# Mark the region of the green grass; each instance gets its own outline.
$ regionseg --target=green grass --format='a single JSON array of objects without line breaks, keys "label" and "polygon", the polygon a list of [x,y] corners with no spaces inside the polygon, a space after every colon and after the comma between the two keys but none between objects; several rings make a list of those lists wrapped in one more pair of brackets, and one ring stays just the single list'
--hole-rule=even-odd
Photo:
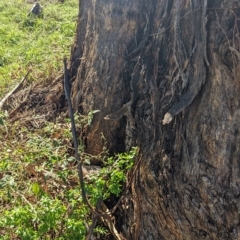
[{"label": "green grass", "polygon": [[52,239],[84,239],[86,232],[84,222],[84,218],[88,219],[89,212],[87,208],[83,205],[79,188],[77,173],[73,158],[69,155],[71,135],[68,122],[46,123],[46,126],[41,129],[29,131],[29,129],[22,127],[20,123],[8,124],[4,117],[0,129],[1,148],[0,159],[0,239],[21,239],[25,240]]},{"label": "green grass", "polygon": [[[56,118],[54,122],[41,122],[41,127],[33,127],[22,120],[11,122],[7,112],[0,112],[0,240],[20,239],[25,240],[51,239],[66,240],[85,239],[86,233],[86,224],[90,226],[92,220],[90,210],[82,201],[76,164],[72,143],[72,138],[69,119]],[[19,82],[29,69],[33,69],[27,81],[42,81],[52,79],[62,68],[62,57],[70,55],[70,48],[74,40],[78,10],[78,0],[65,0],[63,4],[53,0],[40,0],[44,10],[43,18],[26,17],[31,8],[32,4],[26,4],[27,0],[0,0],[0,97]],[[81,158],[85,163],[89,163],[91,158],[98,158],[102,163],[103,167],[96,173],[85,180],[85,189],[90,203],[95,207],[99,198],[105,200],[113,196],[120,197],[127,178],[127,173],[132,169],[137,151],[136,147],[131,152],[109,157],[106,149],[98,156],[92,156],[84,152],[84,146],[80,145],[79,150]],[[87,116],[76,115],[76,126],[79,131],[90,126],[96,110],[92,110]],[[98,239],[102,239],[111,233],[99,222],[94,231]],[[32,120],[36,123],[38,120],[32,116]]]},{"label": "green grass", "polygon": [[78,0],[67,0],[61,3],[56,0],[54,1],[50,1],[44,0],[40,1],[43,8],[43,18],[28,17],[27,15],[33,4],[27,4],[25,0],[0,0],[0,85],[0,96],[16,83],[18,83],[30,67],[32,70],[30,77],[31,81],[42,79],[47,79],[49,75],[53,75],[62,68],[62,59],[64,55],[70,56],[70,48],[73,43],[75,34],[78,11]]}]

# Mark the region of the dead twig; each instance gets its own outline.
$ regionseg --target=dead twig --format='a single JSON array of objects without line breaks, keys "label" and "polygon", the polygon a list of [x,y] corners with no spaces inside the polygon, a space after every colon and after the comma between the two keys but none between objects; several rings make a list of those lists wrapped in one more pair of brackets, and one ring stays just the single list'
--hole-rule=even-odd
[{"label": "dead twig", "polygon": [[125,238],[118,233],[117,229],[116,229],[112,220],[113,217],[112,216],[110,211],[104,203],[105,202],[101,201],[100,206],[101,211],[107,214],[108,215],[107,219],[106,217],[101,217],[103,216],[100,217],[103,223],[108,226],[108,227],[110,231],[113,235],[116,240],[125,240]]},{"label": "dead twig", "polygon": [[31,70],[28,70],[27,74],[23,77],[21,81],[15,86],[15,88],[8,93],[7,94],[0,102],[0,109],[1,111],[3,107],[8,98],[18,90],[23,84],[23,83],[26,79]]},{"label": "dead twig", "polygon": [[14,115],[21,107],[27,100],[30,95],[31,92],[33,87],[31,85],[30,87],[25,94],[24,98],[19,104],[18,102],[18,106],[17,106],[11,111],[9,115],[10,117]]}]

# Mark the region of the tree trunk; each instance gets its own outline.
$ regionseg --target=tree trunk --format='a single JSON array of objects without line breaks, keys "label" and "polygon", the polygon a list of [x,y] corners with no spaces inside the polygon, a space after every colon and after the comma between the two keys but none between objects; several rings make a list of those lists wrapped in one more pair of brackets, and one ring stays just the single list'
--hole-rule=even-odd
[{"label": "tree trunk", "polygon": [[239,32],[240,2],[235,0],[114,0],[81,0],[76,39],[71,56],[71,74],[74,78],[72,91],[75,110],[85,114],[92,110],[101,110],[94,117],[92,125],[84,134],[85,149],[93,155],[101,152],[104,144],[103,135],[111,152],[127,151],[133,146],[140,146],[140,162],[131,187],[131,196],[128,208],[125,212],[119,230],[128,239],[181,239],[185,240],[208,239],[240,239],[240,197],[240,112],[239,107],[240,80],[238,71],[240,58]]}]

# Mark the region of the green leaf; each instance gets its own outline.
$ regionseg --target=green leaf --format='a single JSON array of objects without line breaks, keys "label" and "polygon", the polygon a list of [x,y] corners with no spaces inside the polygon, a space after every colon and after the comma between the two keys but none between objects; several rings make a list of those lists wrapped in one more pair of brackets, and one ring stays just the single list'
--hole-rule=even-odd
[{"label": "green leaf", "polygon": [[4,122],[2,118],[0,118],[0,125],[4,125]]},{"label": "green leaf", "polygon": [[38,196],[40,193],[40,187],[38,183],[36,182],[32,184],[32,191],[34,194]]}]

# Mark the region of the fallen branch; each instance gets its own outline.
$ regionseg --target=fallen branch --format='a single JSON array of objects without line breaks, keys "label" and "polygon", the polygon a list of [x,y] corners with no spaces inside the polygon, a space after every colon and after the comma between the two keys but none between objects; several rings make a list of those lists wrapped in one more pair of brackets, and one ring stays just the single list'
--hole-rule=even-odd
[{"label": "fallen branch", "polygon": [[14,115],[21,107],[27,100],[31,92],[32,88],[32,87],[31,85],[27,92],[24,93],[24,98],[19,104],[18,102],[18,106],[15,107],[9,114],[10,117]]},{"label": "fallen branch", "polygon": [[30,71],[29,69],[27,73],[24,77],[23,77],[21,81],[15,86],[15,88],[8,93],[7,94],[0,102],[0,109],[1,111],[3,107],[8,98],[13,94],[21,87],[23,83],[26,79]]}]

